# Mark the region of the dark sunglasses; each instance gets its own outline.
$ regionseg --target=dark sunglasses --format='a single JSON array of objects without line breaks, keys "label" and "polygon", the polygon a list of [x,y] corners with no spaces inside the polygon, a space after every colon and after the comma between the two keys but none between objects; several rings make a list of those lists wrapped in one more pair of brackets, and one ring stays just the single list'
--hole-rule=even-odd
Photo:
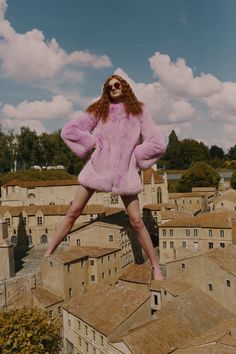
[{"label": "dark sunglasses", "polygon": [[115,88],[116,89],[120,89],[121,85],[119,82],[115,82],[114,85],[108,85],[107,87],[108,91],[110,91]]}]

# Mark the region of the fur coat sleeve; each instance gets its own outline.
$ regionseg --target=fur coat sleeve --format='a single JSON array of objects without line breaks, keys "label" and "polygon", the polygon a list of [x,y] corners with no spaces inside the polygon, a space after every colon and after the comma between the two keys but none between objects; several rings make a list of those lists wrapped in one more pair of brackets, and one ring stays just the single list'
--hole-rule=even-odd
[{"label": "fur coat sleeve", "polygon": [[134,150],[134,155],[135,155],[138,167],[142,170],[148,169],[150,167],[165,153],[166,148],[164,138],[156,124],[154,123],[150,114],[144,106],[142,117],[141,115],[141,129],[142,143],[136,146]]},{"label": "fur coat sleeve", "polygon": [[88,152],[92,150],[96,143],[96,138],[91,133],[96,125],[98,121],[96,119],[92,114],[85,112],[78,119],[68,122],[64,127],[61,132],[61,137],[65,143],[75,154],[81,158],[84,158]]}]

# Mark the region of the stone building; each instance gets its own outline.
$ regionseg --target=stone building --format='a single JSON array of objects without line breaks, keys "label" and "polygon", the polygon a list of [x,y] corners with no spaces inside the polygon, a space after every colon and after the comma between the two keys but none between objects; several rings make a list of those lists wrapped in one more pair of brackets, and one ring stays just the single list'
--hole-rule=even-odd
[{"label": "stone building", "polygon": [[71,232],[68,235],[70,247],[71,246],[79,245],[84,246],[93,246],[117,248],[121,248],[121,266],[124,267],[128,264],[134,262],[135,258],[140,259],[141,255],[141,249],[139,244],[130,224],[127,222],[122,220],[110,220],[107,218],[103,221],[95,221],[92,223],[88,223],[80,225],[75,225]]},{"label": "stone building", "polygon": [[[66,214],[69,208],[69,205],[36,205],[32,206],[0,206],[0,217],[3,217],[7,221],[9,237],[13,245],[24,246],[30,246],[41,245],[49,243],[55,232],[58,225]],[[117,208],[106,208],[102,205],[94,205],[90,204],[85,207],[78,220],[82,223],[86,222],[89,223],[95,219],[120,210],[122,210]],[[68,242],[66,238],[64,242]]]},{"label": "stone building", "polygon": [[167,263],[167,269],[168,279],[182,278],[183,279],[191,284],[196,286],[222,305],[229,309],[236,314],[236,246],[232,245],[225,248],[221,248],[213,249],[203,254],[179,259]]},{"label": "stone building", "polygon": [[0,218],[0,281],[7,278],[12,277],[15,275],[15,270],[14,253],[13,246],[9,240],[8,237],[7,223],[4,219]]},{"label": "stone building", "polygon": [[[1,187],[1,192],[0,205],[5,206],[17,206],[50,205],[69,205],[73,202],[79,183],[77,179],[63,180],[36,181],[24,182],[16,180],[10,181]],[[153,167],[139,173],[143,186],[143,191],[139,195],[140,202],[141,206],[146,203],[164,203],[168,202],[168,188],[166,174],[162,178],[155,169],[157,167],[153,166]],[[87,204],[100,204],[106,207],[124,207],[120,196],[104,192],[95,192]]]},{"label": "stone building", "polygon": [[223,211],[219,212],[206,213],[193,217],[177,218],[159,225],[159,238],[160,242],[159,246],[160,256],[160,261],[164,263],[167,261],[176,259],[176,258],[204,252],[210,249],[219,247],[223,248],[233,243],[232,234],[232,223],[235,217],[235,212]]},{"label": "stone building", "polygon": [[236,211],[236,191],[232,189],[230,190],[228,190],[223,193],[215,199],[213,204],[212,207],[213,210],[225,210]]},{"label": "stone building", "polygon": [[[154,354],[181,353],[180,348],[183,348],[185,344],[198,339],[202,336],[202,341],[206,332],[211,330],[212,332],[223,323],[228,322],[228,326],[234,324],[236,319],[235,315],[223,306],[197,288],[184,285],[184,283],[176,285],[173,280],[172,284],[165,287],[171,291],[182,291],[178,296],[172,298],[157,314],[157,318],[141,325],[139,325],[109,342],[109,354],[116,354],[120,353],[127,354]],[[191,351],[182,353],[202,353],[200,351],[194,351],[191,347]],[[223,327],[220,333],[224,334]],[[204,351],[205,354],[210,352]],[[226,351],[223,353],[229,353]]]},{"label": "stone building", "polygon": [[104,354],[110,352],[109,343],[112,339],[125,333],[130,329],[140,324],[142,324],[150,320],[150,294],[145,291],[136,292],[121,285],[109,286],[98,284],[96,286],[92,285],[88,288],[86,294],[76,296],[65,304],[63,309],[64,336],[66,353],[82,354],[87,353],[97,353]]}]

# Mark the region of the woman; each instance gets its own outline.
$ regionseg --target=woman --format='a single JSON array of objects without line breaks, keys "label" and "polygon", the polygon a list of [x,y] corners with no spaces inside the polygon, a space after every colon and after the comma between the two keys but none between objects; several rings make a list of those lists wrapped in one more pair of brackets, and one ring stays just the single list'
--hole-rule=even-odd
[{"label": "woman", "polygon": [[163,278],[151,240],[150,236],[143,222],[140,211],[139,202],[137,194],[141,192],[141,182],[138,172],[138,168],[144,170],[152,166],[165,151],[165,146],[163,137],[143,104],[138,101],[128,83],[121,77],[117,75],[112,75],[106,81],[103,87],[102,95],[99,100],[89,106],[84,114],[79,118],[66,124],[61,133],[61,137],[71,150],[82,159],[95,147],[95,149],[78,176],[79,186],[74,201],[56,233],[44,256],[50,256],[72,227],[74,223],[95,191],[111,192],[120,195],[129,217],[130,222],[136,231],[140,243],[150,260],[153,271],[153,278],[157,280],[163,280]]}]

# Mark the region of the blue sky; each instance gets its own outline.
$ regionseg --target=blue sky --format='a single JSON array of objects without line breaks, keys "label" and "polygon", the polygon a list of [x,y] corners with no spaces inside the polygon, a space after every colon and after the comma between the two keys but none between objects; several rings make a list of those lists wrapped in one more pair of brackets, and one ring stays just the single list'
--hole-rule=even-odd
[{"label": "blue sky", "polygon": [[77,117],[95,97],[100,95],[102,85],[108,75],[115,72],[121,74],[129,81],[138,97],[147,103],[154,119],[167,137],[171,130],[175,129],[180,139],[188,137],[203,141],[209,146],[215,144],[226,149],[236,144],[236,68],[235,64],[236,2],[232,0],[125,0],[113,2],[106,0],[93,1],[67,0],[20,0],[0,0],[0,118],[3,129],[13,129],[17,132],[22,125],[29,126],[39,132],[59,129],[70,119]]}]

